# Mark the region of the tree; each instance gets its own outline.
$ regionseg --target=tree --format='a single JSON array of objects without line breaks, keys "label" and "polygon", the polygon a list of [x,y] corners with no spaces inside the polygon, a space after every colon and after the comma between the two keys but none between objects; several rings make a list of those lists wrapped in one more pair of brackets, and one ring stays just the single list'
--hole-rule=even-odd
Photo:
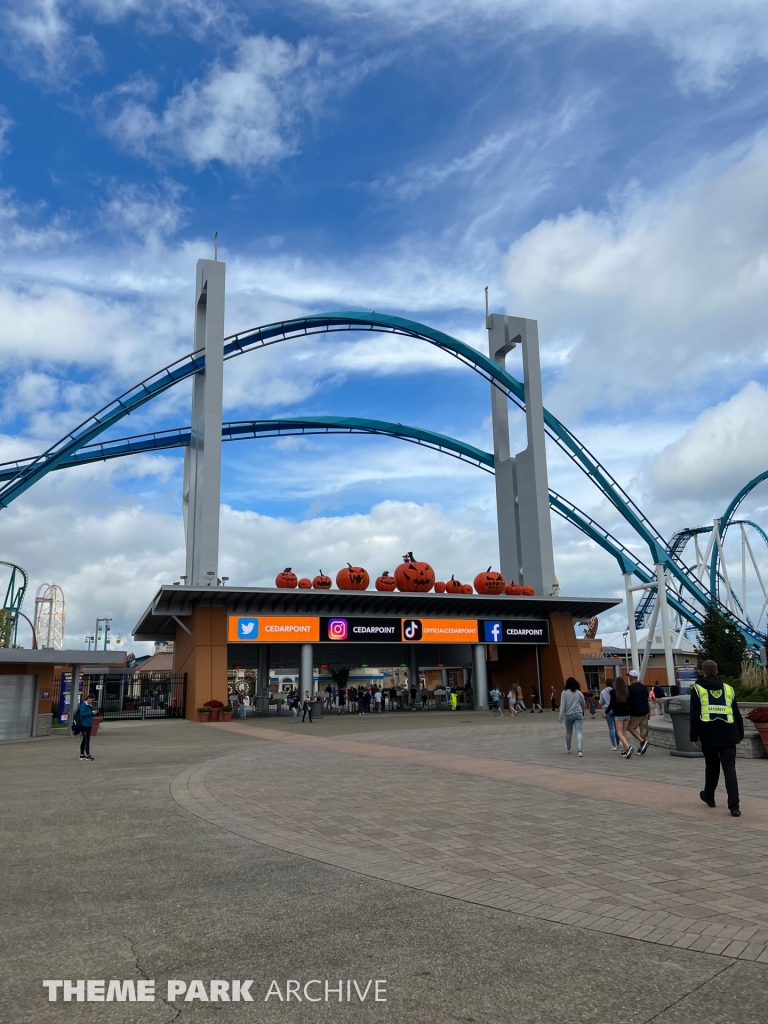
[{"label": "tree", "polygon": [[699,668],[704,660],[712,660],[717,663],[719,675],[730,677],[740,677],[742,661],[746,652],[746,641],[734,623],[725,618],[711,603],[707,609],[703,623],[698,632],[698,644],[697,651]]},{"label": "tree", "polygon": [[347,668],[338,668],[340,669],[329,668],[329,671],[335,684],[340,688],[346,686],[351,669]]}]

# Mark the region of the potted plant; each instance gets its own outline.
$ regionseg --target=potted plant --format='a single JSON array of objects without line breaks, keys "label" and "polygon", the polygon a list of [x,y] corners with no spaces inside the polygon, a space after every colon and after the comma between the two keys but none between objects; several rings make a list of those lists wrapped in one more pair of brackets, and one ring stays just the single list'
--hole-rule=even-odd
[{"label": "potted plant", "polygon": [[233,705],[223,705],[220,711],[220,721],[225,722],[231,721],[234,709]]},{"label": "potted plant", "polygon": [[754,725],[760,736],[767,755],[768,753],[768,707],[761,707],[757,708],[753,708],[746,716]]},{"label": "potted plant", "polygon": [[206,706],[196,708],[197,718],[198,722],[208,722],[210,717],[210,708]]},{"label": "potted plant", "polygon": [[209,709],[210,716],[209,721],[214,722],[218,721],[221,709],[224,706],[222,702],[216,699],[213,699],[206,702],[204,706]]}]

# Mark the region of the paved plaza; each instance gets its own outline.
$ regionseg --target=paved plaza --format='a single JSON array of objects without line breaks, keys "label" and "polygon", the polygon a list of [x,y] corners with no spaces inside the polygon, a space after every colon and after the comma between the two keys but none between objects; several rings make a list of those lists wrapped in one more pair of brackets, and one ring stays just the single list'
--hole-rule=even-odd
[{"label": "paved plaza", "polygon": [[[768,968],[768,761],[739,761],[743,818],[729,818],[723,797],[713,811],[700,802],[702,761],[674,758],[659,748],[625,762],[610,750],[604,721],[585,722],[585,758],[565,753],[562,729],[552,714],[499,719],[472,713],[405,712],[365,717],[327,716],[311,725],[277,719],[202,725],[185,722],[114,722],[103,726],[93,744],[95,763],[78,762],[73,741],[62,737],[0,746],[3,779],[2,1024],[53,1021],[297,1020],[424,1022],[633,1022],[737,1024],[764,1022]],[[47,1003],[42,978],[154,978],[164,996],[166,979],[254,978],[254,1003]],[[271,979],[387,978],[386,1003],[263,1002]]]}]

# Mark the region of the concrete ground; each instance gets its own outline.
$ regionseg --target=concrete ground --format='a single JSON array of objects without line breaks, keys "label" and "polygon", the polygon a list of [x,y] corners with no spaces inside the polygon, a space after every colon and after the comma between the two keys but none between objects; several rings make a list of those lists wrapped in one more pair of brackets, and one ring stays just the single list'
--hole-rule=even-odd
[{"label": "concrete ground", "polygon": [[[738,763],[745,815],[730,819],[722,797],[711,811],[698,800],[703,765],[655,749],[626,763],[610,751],[602,721],[585,723],[585,758],[565,754],[561,729],[551,714],[500,720],[474,714],[404,712],[374,717],[327,718],[310,726],[275,720],[212,725],[178,722],[108,722],[93,741],[94,763],[78,761],[75,741],[61,737],[0,746],[3,882],[0,903],[0,1023],[54,1022],[319,1021],[502,1024],[589,1022],[763,1024],[768,983],[768,761]],[[42,979],[156,979],[158,999],[150,1003],[48,1003]],[[287,979],[356,980],[386,979],[386,1002],[264,1002],[273,978],[285,993]],[[165,1002],[167,979],[253,979],[254,1003]]]}]

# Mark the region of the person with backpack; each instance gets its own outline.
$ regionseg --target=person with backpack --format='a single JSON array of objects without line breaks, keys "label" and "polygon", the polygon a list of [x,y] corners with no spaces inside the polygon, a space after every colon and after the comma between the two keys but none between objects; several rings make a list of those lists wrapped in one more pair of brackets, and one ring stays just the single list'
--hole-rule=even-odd
[{"label": "person with backpack", "polygon": [[[74,716],[73,723],[81,735],[80,754],[79,759],[94,761],[90,753],[90,739],[93,722],[93,704],[96,699],[95,694],[89,694],[80,704]],[[75,736],[79,733],[75,731]]]},{"label": "person with backpack", "polygon": [[608,714],[612,713],[618,740],[621,746],[621,756],[627,759],[631,758],[634,751],[627,738],[627,729],[631,716],[629,697],[629,688],[623,677],[617,676],[614,680],[608,710]]},{"label": "person with backpack", "polygon": [[312,700],[309,691],[305,691],[305,694],[303,704],[303,712],[302,723],[304,723],[308,713],[309,717],[309,722],[311,725],[313,721],[312,716]]},{"label": "person with backpack", "polygon": [[715,808],[715,795],[722,767],[727,795],[727,805],[731,815],[737,817],[741,816],[738,783],[736,773],[736,745],[744,738],[744,726],[733,688],[719,680],[717,663],[706,659],[702,664],[702,676],[692,687],[690,701],[690,739],[694,746],[700,746],[705,759],[705,782],[699,798],[709,807]]}]

